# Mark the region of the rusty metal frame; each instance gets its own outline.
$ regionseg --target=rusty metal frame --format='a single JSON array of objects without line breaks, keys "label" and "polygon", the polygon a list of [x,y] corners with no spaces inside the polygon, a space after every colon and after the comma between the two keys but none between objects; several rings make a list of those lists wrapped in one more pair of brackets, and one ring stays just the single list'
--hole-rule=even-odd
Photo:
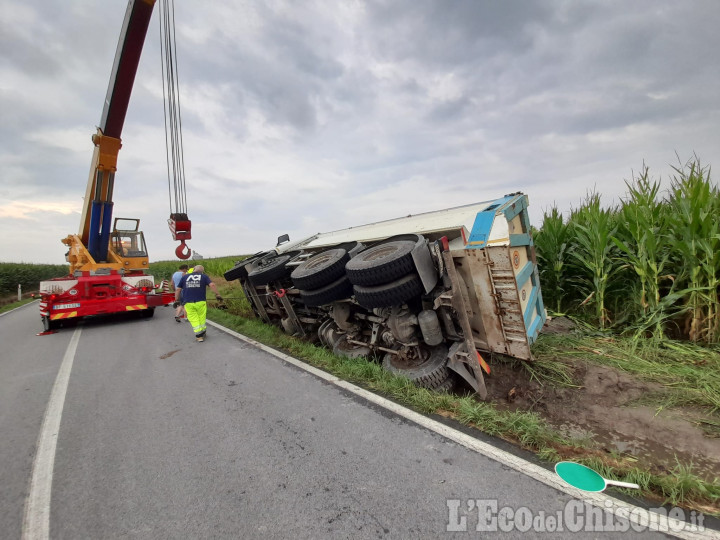
[{"label": "rusty metal frame", "polygon": [[[447,274],[450,279],[452,289],[449,298],[445,295],[438,296],[435,308],[449,300],[463,331],[464,339],[461,345],[457,347],[449,361],[448,366],[466,379],[473,387],[483,400],[487,397],[487,391],[482,370],[473,354],[476,353],[472,330],[468,314],[473,312],[469,306],[469,298],[464,281],[457,272],[451,252],[445,250],[442,254]],[[475,384],[469,379],[470,373],[462,373],[469,371],[461,363],[467,364],[474,375]]]},{"label": "rusty metal frame", "polygon": [[261,319],[268,324],[272,324],[270,318],[258,294],[254,287],[250,284],[243,284],[243,288],[246,294],[249,298],[255,305],[260,315]]},{"label": "rusty metal frame", "polygon": [[301,336],[304,337],[306,333],[286,294],[281,295],[275,295],[280,301],[292,323],[297,329]]}]

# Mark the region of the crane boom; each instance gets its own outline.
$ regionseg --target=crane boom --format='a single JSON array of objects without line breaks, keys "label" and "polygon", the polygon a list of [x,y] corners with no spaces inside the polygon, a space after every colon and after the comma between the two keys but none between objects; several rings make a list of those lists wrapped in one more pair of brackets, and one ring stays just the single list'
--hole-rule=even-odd
[{"label": "crane boom", "polygon": [[100,128],[105,136],[120,138],[142,50],[156,0],[131,0],[128,5],[119,40],[100,124]]},{"label": "crane boom", "polygon": [[[97,132],[92,138],[95,148],[92,159],[81,218],[79,233],[81,244],[96,263],[107,262],[108,247],[112,222],[112,199],[115,173],[117,169],[117,158],[121,145],[121,135],[136,74],[154,6],[156,0],[129,0],[116,52],[100,123]],[[71,253],[70,265],[76,264],[77,268],[93,264],[84,255],[80,246],[76,246],[77,254]],[[73,261],[72,256],[77,256],[79,260]]]}]

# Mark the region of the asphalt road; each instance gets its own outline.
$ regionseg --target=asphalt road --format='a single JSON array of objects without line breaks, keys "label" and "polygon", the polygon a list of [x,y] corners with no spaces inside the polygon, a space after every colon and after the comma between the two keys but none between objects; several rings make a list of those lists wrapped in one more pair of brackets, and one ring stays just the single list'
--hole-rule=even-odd
[{"label": "asphalt road", "polygon": [[[50,516],[50,538],[434,538],[444,536],[477,537],[478,510],[474,499],[496,500],[499,508],[509,506],[523,513],[555,515],[566,510],[572,497],[412,423],[211,327],[206,342],[196,344],[188,323],[176,324],[170,308],[158,308],[154,319],[83,323],[65,397],[55,457]],[[75,327],[48,336],[35,336],[42,329],[34,304],[0,317],[0,537],[22,538],[23,516],[38,439],[51,390]],[[523,536],[551,538],[666,537],[659,533],[535,532],[532,528]],[[519,524],[505,536],[520,537]],[[448,527],[469,531],[448,533]]]}]

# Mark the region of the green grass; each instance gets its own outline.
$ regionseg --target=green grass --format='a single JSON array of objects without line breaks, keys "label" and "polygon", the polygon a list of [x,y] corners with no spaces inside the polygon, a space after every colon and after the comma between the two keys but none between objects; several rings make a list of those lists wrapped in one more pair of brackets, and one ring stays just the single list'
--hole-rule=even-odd
[{"label": "green grass", "polygon": [[0,306],[0,313],[10,311],[21,306],[29,303],[35,301],[34,297],[28,299],[24,299],[18,302],[18,301],[10,303]]},{"label": "green grass", "polygon": [[560,358],[566,361],[574,358],[610,366],[634,375],[643,380],[662,385],[665,389],[659,394],[646,397],[665,407],[688,405],[703,407],[711,413],[720,412],[720,351],[687,343],[666,340],[643,340],[639,342],[631,338],[620,338],[576,335],[562,336],[542,334],[533,348],[533,353],[540,363],[561,364]]}]

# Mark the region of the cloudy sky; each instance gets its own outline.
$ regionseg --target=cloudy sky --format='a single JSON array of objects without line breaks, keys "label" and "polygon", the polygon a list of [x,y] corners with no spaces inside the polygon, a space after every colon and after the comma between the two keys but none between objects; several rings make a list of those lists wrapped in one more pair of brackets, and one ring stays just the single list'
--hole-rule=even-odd
[{"label": "cloudy sky", "polygon": [[[278,234],[289,233],[292,239],[369,222],[496,198],[520,190],[530,195],[532,223],[539,225],[543,211],[554,205],[567,212],[595,187],[608,205],[625,193],[625,182],[647,162],[653,175],[667,182],[674,166],[696,154],[709,166],[720,164],[720,4],[717,0],[547,1],[426,0],[312,1],[178,0],[175,8],[189,215],[193,221],[192,247],[205,257],[248,253],[272,247]],[[91,137],[99,121],[126,4],[125,0],[0,0],[0,261],[63,263],[65,250],[59,239],[78,230],[92,149]],[[172,259],[175,247],[165,223],[169,213],[158,26],[156,6],[126,120],[115,188],[115,216],[141,218],[152,260]]]}]

